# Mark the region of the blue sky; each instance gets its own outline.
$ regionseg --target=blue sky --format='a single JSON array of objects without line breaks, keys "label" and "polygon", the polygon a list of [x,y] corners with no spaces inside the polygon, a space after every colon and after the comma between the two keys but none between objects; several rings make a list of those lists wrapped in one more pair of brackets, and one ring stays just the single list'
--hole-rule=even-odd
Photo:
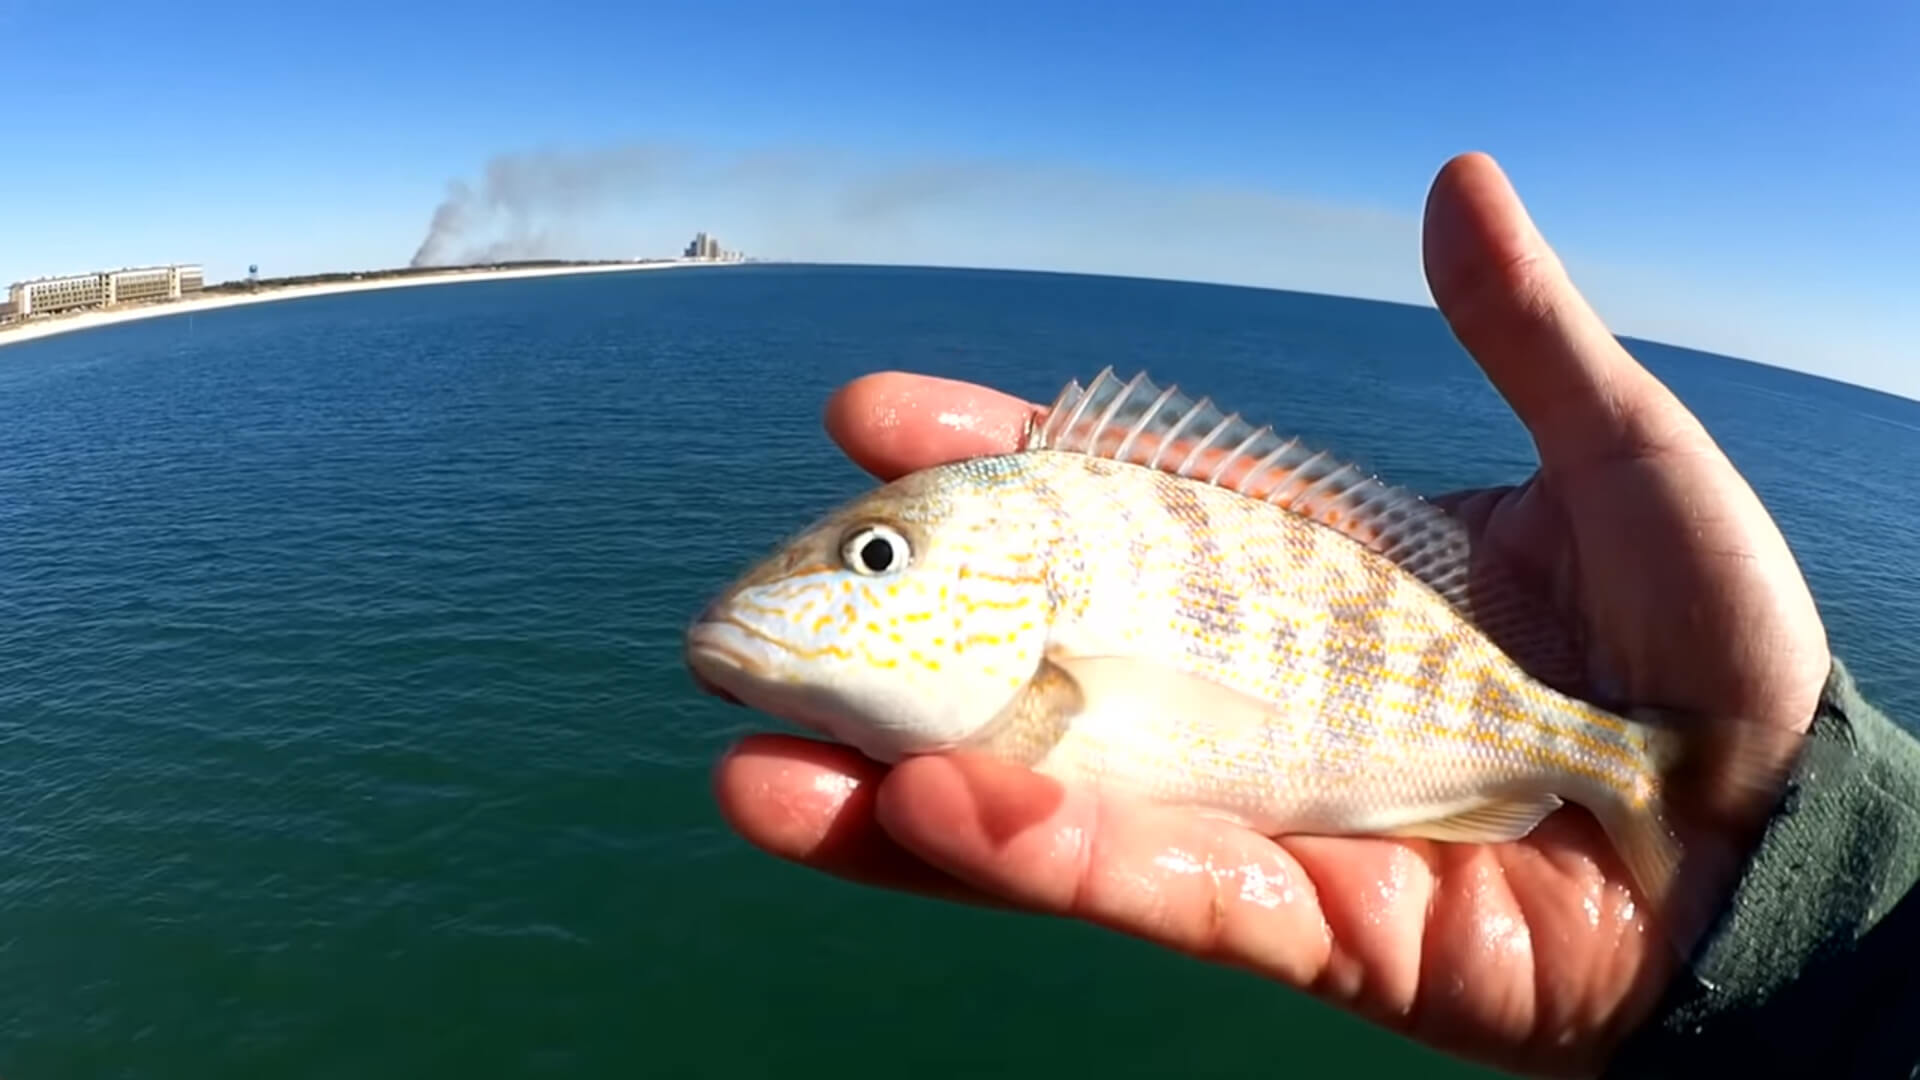
[{"label": "blue sky", "polygon": [[[454,179],[475,193],[458,250],[587,256],[672,253],[697,227],[767,257],[985,264],[1183,276],[1423,302],[1417,218],[1432,173],[1452,153],[1483,148],[1500,158],[1587,292],[1618,331],[1726,352],[1920,396],[1920,6],[1896,0],[1825,5],[1630,2],[1573,4],[1180,2],[746,3],[25,4],[1,0],[0,280],[113,264],[200,260],[213,277],[406,264]],[[505,154],[504,181],[488,187],[487,164]]]}]

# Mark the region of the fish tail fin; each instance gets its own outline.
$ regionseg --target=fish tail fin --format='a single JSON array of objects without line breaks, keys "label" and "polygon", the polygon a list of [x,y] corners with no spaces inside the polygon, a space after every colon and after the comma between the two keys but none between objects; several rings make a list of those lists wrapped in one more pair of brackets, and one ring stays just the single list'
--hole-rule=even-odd
[{"label": "fish tail fin", "polygon": [[1768,818],[1786,792],[1792,774],[1810,743],[1805,734],[1773,725],[1736,720],[1707,721],[1699,717],[1659,709],[1637,709],[1627,716],[1644,741],[1653,779],[1645,798],[1619,801],[1608,812],[1597,815],[1640,892],[1681,957],[1688,960],[1719,917]]}]

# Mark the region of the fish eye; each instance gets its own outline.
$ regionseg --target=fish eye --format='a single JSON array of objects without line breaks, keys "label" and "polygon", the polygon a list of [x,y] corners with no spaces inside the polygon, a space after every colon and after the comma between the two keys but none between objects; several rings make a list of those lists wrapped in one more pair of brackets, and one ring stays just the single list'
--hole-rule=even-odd
[{"label": "fish eye", "polygon": [[870,525],[855,531],[844,541],[841,551],[843,560],[849,568],[862,575],[879,575],[896,572],[905,567],[909,559],[910,551],[907,541],[898,531],[883,525]]}]

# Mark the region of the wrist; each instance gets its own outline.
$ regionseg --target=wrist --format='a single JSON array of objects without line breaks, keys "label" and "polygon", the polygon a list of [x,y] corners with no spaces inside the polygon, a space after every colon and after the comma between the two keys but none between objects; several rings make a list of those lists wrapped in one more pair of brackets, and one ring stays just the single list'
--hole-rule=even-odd
[{"label": "wrist", "polygon": [[1738,1071],[1735,1061],[1752,1060],[1767,1073],[1808,1069],[1825,1074],[1842,1058],[1854,1060],[1900,1029],[1872,1027],[1887,989],[1881,966],[1899,965],[1898,977],[1913,982],[1899,958],[1920,945],[1920,899],[1900,909],[1920,875],[1920,744],[1863,700],[1846,668],[1836,658],[1819,698],[1806,750],[1713,927],[1696,951],[1693,965],[1676,974],[1654,1014],[1617,1052],[1610,1072],[1624,1076],[1684,1075],[1705,1068]]}]

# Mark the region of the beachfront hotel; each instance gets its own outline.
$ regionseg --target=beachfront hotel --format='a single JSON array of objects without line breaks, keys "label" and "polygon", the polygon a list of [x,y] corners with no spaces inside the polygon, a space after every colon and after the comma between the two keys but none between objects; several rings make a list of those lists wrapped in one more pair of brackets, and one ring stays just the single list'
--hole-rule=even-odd
[{"label": "beachfront hotel", "polygon": [[176,300],[204,288],[203,268],[192,263],[134,268],[26,280],[9,285],[6,304],[0,307],[0,318],[13,319],[122,304]]}]

